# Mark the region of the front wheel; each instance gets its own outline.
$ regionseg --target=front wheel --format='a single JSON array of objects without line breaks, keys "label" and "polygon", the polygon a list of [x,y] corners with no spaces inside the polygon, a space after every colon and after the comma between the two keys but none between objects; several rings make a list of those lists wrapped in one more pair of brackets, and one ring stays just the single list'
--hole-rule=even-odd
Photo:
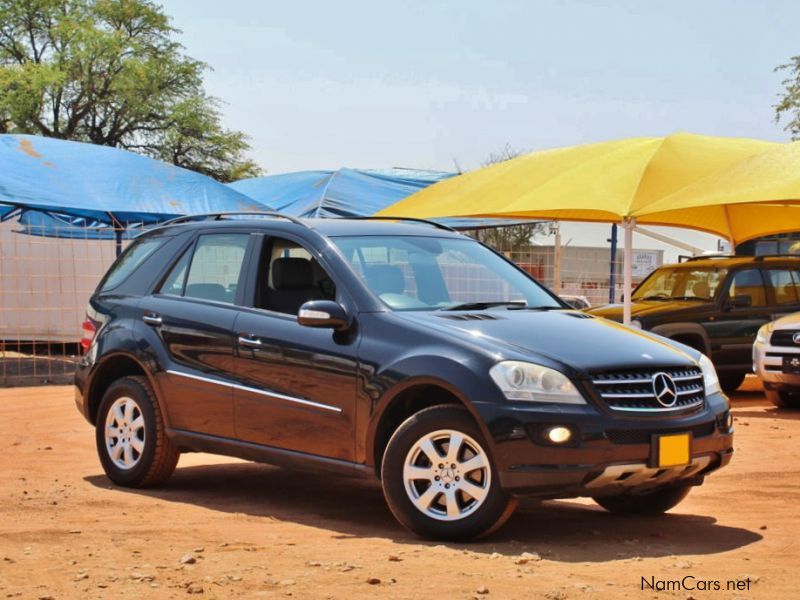
[{"label": "front wheel", "polygon": [[656,515],[666,512],[681,502],[689,493],[691,486],[687,485],[658,490],[642,494],[625,494],[609,496],[603,496],[592,498],[601,506],[612,513],[623,514]]},{"label": "front wheel", "polygon": [[732,394],[743,384],[746,374],[744,373],[720,373],[718,376],[721,388],[726,395]]},{"label": "front wheel", "polygon": [[800,388],[796,388],[789,390],[764,390],[765,396],[771,403],[780,408],[796,409],[800,409]]},{"label": "front wheel", "polygon": [[96,423],[96,441],[99,458],[108,477],[117,484],[132,487],[146,487],[161,484],[169,478],[177,464],[179,452],[166,434],[160,409],[146,378],[137,376],[122,378],[116,381],[106,390],[99,408]]},{"label": "front wheel", "polygon": [[395,432],[388,443],[383,459],[381,472],[384,495],[391,510],[401,524],[421,536],[456,541],[467,540],[487,535],[500,528],[511,515],[516,505],[516,501],[502,490],[484,438],[468,412],[464,408],[447,405],[425,409],[408,418]]}]

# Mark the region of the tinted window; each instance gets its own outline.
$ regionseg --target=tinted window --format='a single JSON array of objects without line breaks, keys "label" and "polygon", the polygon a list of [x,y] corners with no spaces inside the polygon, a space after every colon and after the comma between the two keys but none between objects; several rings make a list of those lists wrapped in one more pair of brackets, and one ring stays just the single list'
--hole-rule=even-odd
[{"label": "tinted window", "polygon": [[164,238],[148,238],[134,242],[116,262],[105,278],[102,284],[101,291],[106,291],[114,288],[121,284],[152,252],[162,244]]},{"label": "tinted window", "polygon": [[729,298],[736,296],[749,296],[752,307],[761,307],[767,305],[765,287],[762,279],[761,272],[757,269],[745,269],[735,273],[732,278],[728,293]]},{"label": "tinted window", "polygon": [[280,238],[272,238],[264,247],[260,262],[255,307],[274,311],[296,315],[301,305],[310,300],[327,299],[336,300],[336,287],[333,281],[307,249],[292,241]]},{"label": "tinted window", "polygon": [[[212,234],[200,236],[197,241],[185,285],[183,296],[233,304],[249,238],[249,234]],[[176,273],[176,279],[181,278]]]},{"label": "tinted window", "polygon": [[450,307],[465,303],[498,302],[517,302],[532,307],[559,307],[558,303],[541,287],[512,265],[487,248],[471,240],[414,236],[389,237],[379,236],[339,237],[334,239],[355,271],[364,282],[385,304],[396,310],[431,310]]},{"label": "tinted window", "polygon": [[776,304],[793,304],[800,303],[800,272],[797,271],[773,269],[768,271],[770,282],[773,288],[775,296]]},{"label": "tinted window", "polygon": [[192,254],[192,248],[189,248],[181,257],[178,262],[174,265],[166,279],[164,281],[159,291],[160,293],[179,296],[183,295],[187,271]]}]

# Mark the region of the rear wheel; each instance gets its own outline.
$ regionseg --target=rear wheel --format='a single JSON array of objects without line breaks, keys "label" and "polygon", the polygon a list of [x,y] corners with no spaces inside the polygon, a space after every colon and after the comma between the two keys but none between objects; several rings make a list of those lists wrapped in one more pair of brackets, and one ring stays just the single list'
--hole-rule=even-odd
[{"label": "rear wheel", "polygon": [[790,390],[764,390],[765,395],[768,400],[776,406],[780,408],[796,409],[800,409],[800,388],[795,388]]},{"label": "rear wheel", "polygon": [[133,487],[145,487],[158,485],[166,481],[174,471],[179,457],[179,452],[166,435],[160,409],[146,378],[137,376],[119,379],[110,386],[104,395],[99,408],[96,423],[96,442],[99,458],[108,477],[117,484]]},{"label": "rear wheel", "polygon": [[490,534],[504,524],[516,506],[516,501],[501,489],[496,471],[479,428],[465,409],[448,405],[432,407],[421,411],[406,420],[391,437],[384,455],[381,472],[384,492],[388,505],[395,516],[405,527],[424,537],[451,540],[467,540]]},{"label": "rear wheel", "polygon": [[742,384],[746,375],[745,373],[720,373],[718,376],[721,388],[727,394],[733,394]]},{"label": "rear wheel", "polygon": [[626,494],[596,497],[593,499],[601,506],[612,513],[623,514],[656,515],[665,512],[679,504],[688,494],[691,488],[689,485],[658,490],[642,494]]}]

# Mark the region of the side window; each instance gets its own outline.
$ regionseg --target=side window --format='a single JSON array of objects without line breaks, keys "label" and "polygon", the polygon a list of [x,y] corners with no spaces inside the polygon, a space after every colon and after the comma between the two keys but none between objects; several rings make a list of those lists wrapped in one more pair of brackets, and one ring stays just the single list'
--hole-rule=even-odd
[{"label": "side window", "polygon": [[774,292],[776,304],[795,304],[800,303],[800,272],[788,270],[771,269],[767,271],[769,275],[769,279]]},{"label": "side window", "polygon": [[325,299],[336,300],[336,287],[333,281],[309,251],[295,242],[280,238],[272,238],[265,241],[260,262],[255,307],[296,316],[301,305],[310,300]]},{"label": "side window", "polygon": [[116,287],[120,284],[149,256],[162,244],[164,238],[151,238],[134,242],[114,265],[103,280],[100,291],[107,291]]},{"label": "side window", "polygon": [[182,296],[184,291],[184,286],[189,265],[190,260],[192,256],[192,246],[190,246],[183,254],[176,264],[175,264],[162,284],[158,293],[171,295]]},{"label": "side window", "polygon": [[189,265],[189,252],[176,263],[161,289],[161,293],[166,293],[226,303],[234,303],[238,283],[242,268],[247,246],[250,238],[249,234],[209,234],[198,237]]},{"label": "side window", "polygon": [[760,270],[756,269],[744,269],[734,273],[728,291],[728,298],[731,299],[737,296],[748,296],[750,299],[750,306],[755,307],[760,307],[767,306],[766,296],[766,292]]}]

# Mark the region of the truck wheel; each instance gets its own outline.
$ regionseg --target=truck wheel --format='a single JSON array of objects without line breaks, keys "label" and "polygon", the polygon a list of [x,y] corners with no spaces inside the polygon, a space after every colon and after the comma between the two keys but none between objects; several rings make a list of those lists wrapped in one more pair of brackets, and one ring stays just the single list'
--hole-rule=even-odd
[{"label": "truck wheel", "polygon": [[655,515],[663,513],[679,504],[689,493],[691,486],[687,485],[658,490],[643,494],[623,494],[611,496],[604,496],[592,498],[601,506],[612,513],[622,514]]},{"label": "truck wheel", "polygon": [[466,409],[450,405],[429,407],[411,416],[396,430],[389,441],[383,458],[381,472],[384,495],[393,514],[405,527],[424,537],[456,541],[462,541],[488,535],[501,527],[513,512],[517,502],[501,489],[496,469],[487,450],[488,446],[477,426]]},{"label": "truck wheel", "polygon": [[166,434],[160,409],[146,378],[137,376],[122,378],[114,382],[105,392],[99,408],[96,423],[96,442],[99,458],[106,474],[114,483],[131,487],[148,487],[164,483],[173,472],[178,462],[179,452]]},{"label": "truck wheel", "polygon": [[718,375],[721,388],[725,394],[729,395],[735,392],[742,384],[745,378],[746,373],[722,373]]},{"label": "truck wheel", "polygon": [[800,388],[789,390],[764,390],[764,393],[767,399],[776,406],[780,408],[795,409],[800,409]]}]

